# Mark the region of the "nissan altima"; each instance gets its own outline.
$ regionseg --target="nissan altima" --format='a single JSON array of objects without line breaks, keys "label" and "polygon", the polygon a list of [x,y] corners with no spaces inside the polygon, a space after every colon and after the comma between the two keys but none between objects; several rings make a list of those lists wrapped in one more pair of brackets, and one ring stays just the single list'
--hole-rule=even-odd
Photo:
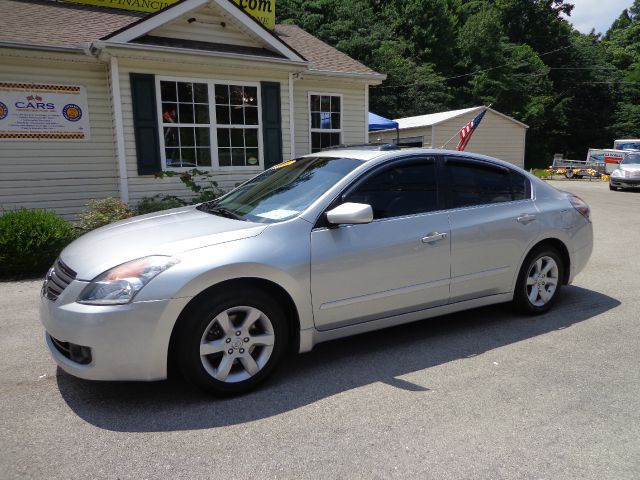
[{"label": "nissan altima", "polygon": [[542,314],[552,307],[562,290],[589,261],[593,238],[589,207],[578,197],[558,190],[509,163],[471,153],[424,149],[398,150],[370,149],[332,149],[278,164],[216,200],[201,204],[132,218],[91,231],[66,247],[47,274],[42,289],[40,309],[47,347],[60,368],[75,376],[95,380],[164,380],[171,365],[189,381],[214,394],[231,395],[248,391],[269,377],[288,351],[307,352],[320,342],[481,306],[507,302],[524,314]]}]

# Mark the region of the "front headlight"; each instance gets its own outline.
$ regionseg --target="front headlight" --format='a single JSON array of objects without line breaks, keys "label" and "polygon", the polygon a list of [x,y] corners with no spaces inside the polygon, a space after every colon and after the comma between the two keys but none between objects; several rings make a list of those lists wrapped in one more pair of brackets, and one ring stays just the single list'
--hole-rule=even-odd
[{"label": "front headlight", "polygon": [[617,169],[613,171],[611,175],[613,177],[623,178],[626,176],[626,172],[625,171],[620,169]]},{"label": "front headlight", "polygon": [[98,276],[87,285],[78,298],[77,303],[96,305],[128,304],[142,288],[157,275],[179,262],[179,260],[171,257],[163,256],[149,256],[122,264],[111,269]]}]

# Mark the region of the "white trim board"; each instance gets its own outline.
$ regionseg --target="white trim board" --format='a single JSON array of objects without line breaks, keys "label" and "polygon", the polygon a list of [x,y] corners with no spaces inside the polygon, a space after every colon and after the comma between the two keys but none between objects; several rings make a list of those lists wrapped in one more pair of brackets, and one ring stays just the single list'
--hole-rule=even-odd
[{"label": "white trim board", "polygon": [[[215,173],[229,172],[238,173],[258,173],[264,171],[264,151],[263,138],[261,84],[255,81],[221,80],[210,78],[186,77],[155,75],[156,93],[156,102],[161,164],[162,171],[167,171],[164,131],[165,124],[162,115],[161,81],[199,83],[207,84],[209,113],[209,121],[208,126],[210,134],[210,143],[209,147],[211,158],[211,166],[199,166],[195,168],[208,169]],[[218,124],[216,116],[215,91],[215,85],[235,85],[256,87],[258,104],[258,125],[250,125]],[[220,166],[217,139],[217,128],[255,128],[258,134],[258,165],[250,166]],[[169,167],[170,171],[180,172],[190,170],[194,167]],[[181,126],[203,128],[205,124],[197,124],[177,124],[178,129]]]},{"label": "white trim board", "polygon": [[242,26],[257,40],[267,45],[291,61],[306,62],[306,60],[246,13],[236,4],[227,0],[185,0],[147,17],[114,34],[107,35],[101,40],[108,40],[113,43],[127,43],[186,14],[206,5],[216,8],[226,17]]}]

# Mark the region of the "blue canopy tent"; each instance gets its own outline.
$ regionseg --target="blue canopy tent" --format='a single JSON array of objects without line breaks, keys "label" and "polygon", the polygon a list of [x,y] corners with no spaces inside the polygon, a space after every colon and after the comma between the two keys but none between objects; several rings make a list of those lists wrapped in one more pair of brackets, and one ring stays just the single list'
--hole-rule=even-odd
[{"label": "blue canopy tent", "polygon": [[368,130],[371,131],[385,130],[392,129],[396,129],[398,142],[399,140],[399,123],[368,111]]}]

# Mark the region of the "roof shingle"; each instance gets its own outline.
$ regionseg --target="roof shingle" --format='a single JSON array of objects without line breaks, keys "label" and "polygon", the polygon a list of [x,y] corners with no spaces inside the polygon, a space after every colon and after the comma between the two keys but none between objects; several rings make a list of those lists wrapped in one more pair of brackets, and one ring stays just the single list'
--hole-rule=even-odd
[{"label": "roof shingle", "polygon": [[[0,30],[0,41],[23,44],[28,46],[81,48],[82,44],[100,39],[111,32],[130,25],[146,15],[143,13],[66,3],[47,0],[0,0],[0,17],[3,21]],[[31,25],[38,25],[33,29]],[[29,26],[25,25],[27,21]]]},{"label": "roof shingle", "polygon": [[[3,21],[0,30],[0,42],[13,43],[36,48],[41,47],[63,47],[80,49],[87,43],[102,39],[115,32],[140,21],[150,14],[146,13],[75,4],[54,0],[0,0],[0,17]],[[349,74],[380,75],[371,69],[313,36],[295,25],[276,25],[275,34],[280,40],[307,60],[311,71],[331,72]],[[38,28],[25,28],[25,22],[27,18],[30,25],[38,25]],[[174,46],[178,48],[185,45],[177,39]],[[149,43],[143,40],[138,43]]]},{"label": "roof shingle", "polygon": [[321,71],[345,73],[356,73],[363,74],[378,75],[376,72],[345,54],[315,37],[296,25],[277,24],[275,30],[276,35],[292,48],[298,52],[310,62],[310,70],[315,71]]}]

